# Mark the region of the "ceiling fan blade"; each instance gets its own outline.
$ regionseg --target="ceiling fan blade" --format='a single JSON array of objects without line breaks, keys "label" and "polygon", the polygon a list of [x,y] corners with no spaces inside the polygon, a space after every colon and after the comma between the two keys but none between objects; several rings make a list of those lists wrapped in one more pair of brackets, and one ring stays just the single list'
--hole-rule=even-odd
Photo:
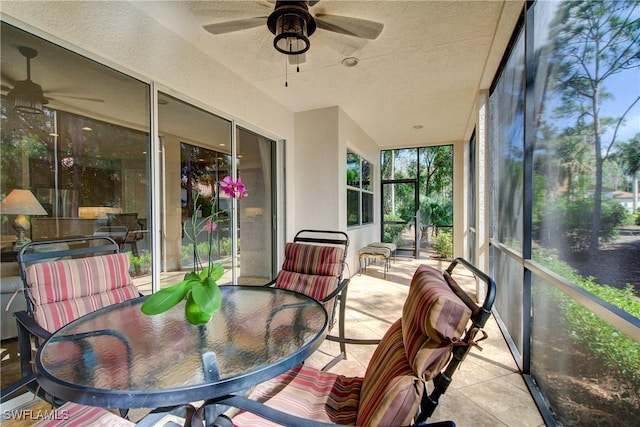
[{"label": "ceiling fan blade", "polygon": [[3,83],[5,83],[5,82],[12,86],[15,86],[15,82],[17,81],[6,74],[5,73],[1,73],[1,78]]},{"label": "ceiling fan blade", "polygon": [[325,30],[366,39],[373,40],[377,38],[384,28],[384,24],[373,21],[350,17],[318,13],[314,16],[318,28]]},{"label": "ceiling fan blade", "polygon": [[3,84],[2,86],[1,84],[1,88],[2,92],[7,92],[11,90],[12,88],[9,86]]},{"label": "ceiling fan blade", "polygon": [[264,25],[266,25],[268,16],[259,16],[261,17],[256,17],[217,23],[205,25],[202,27],[208,32],[217,35],[244,30]]},{"label": "ceiling fan blade", "polygon": [[46,97],[50,100],[56,100],[59,98],[63,98],[79,100],[84,101],[94,102],[101,103],[105,103],[105,99],[96,98],[84,97],[69,95],[52,93],[54,97],[50,97],[48,91]]}]

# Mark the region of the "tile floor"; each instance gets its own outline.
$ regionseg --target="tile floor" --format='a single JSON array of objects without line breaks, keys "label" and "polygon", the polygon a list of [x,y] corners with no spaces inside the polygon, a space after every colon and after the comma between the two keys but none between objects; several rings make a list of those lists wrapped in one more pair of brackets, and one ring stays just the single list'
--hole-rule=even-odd
[{"label": "tile floor", "polygon": [[[453,377],[453,381],[429,421],[453,420],[458,427],[510,426],[525,427],[544,426],[544,422],[521,376],[495,321],[491,317],[486,328],[489,338],[481,343],[483,351],[473,350]],[[354,274],[348,287],[346,332],[348,337],[361,338],[380,338],[388,328],[400,315],[412,275],[419,264],[425,263],[442,270],[447,267],[448,262],[420,259],[399,258],[393,262],[385,280],[381,261],[367,267],[365,274]],[[369,358],[375,346],[349,345],[347,349],[347,359],[340,362],[330,370],[347,375],[364,375]],[[306,362],[310,365],[320,368],[340,352],[337,343],[325,341],[318,351]],[[475,294],[475,284],[470,275],[461,274],[455,277],[469,293]],[[30,423],[4,419],[4,414],[11,407],[3,403],[1,423],[5,427],[26,426]],[[33,401],[27,400],[18,404],[35,405]],[[146,291],[149,284],[141,283],[140,288]],[[2,376],[8,375],[4,361]],[[465,272],[461,266],[455,270]]]}]

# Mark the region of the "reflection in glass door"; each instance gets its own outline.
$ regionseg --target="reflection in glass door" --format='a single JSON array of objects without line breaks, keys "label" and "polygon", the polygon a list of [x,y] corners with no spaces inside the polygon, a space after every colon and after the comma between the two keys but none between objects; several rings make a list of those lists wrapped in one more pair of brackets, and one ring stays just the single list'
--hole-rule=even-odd
[{"label": "reflection in glass door", "polygon": [[[226,272],[217,284],[263,284],[272,280],[275,269],[274,230],[272,226],[275,220],[274,207],[275,194],[274,183],[275,141],[239,127],[233,132],[232,122],[166,94],[158,93],[158,126],[163,156],[161,170],[163,186],[162,201],[156,201],[156,205],[161,206],[162,273],[191,271],[196,265],[208,262],[209,258],[222,264]],[[241,179],[249,195],[242,200],[232,199],[221,192],[218,183],[226,177],[235,175]],[[176,275],[164,274],[160,287],[175,283]],[[213,215],[216,225],[212,230],[205,226],[205,220]]]},{"label": "reflection in glass door", "polygon": [[242,201],[238,209],[238,237],[239,269],[238,284],[263,284],[268,282],[273,278],[275,253],[272,221],[273,215],[273,202],[275,195],[273,174],[274,170],[273,163],[275,156],[275,141],[269,139],[238,127],[236,134],[238,142],[237,148],[238,166],[239,175],[248,192],[248,197]]},{"label": "reflection in glass door", "polygon": [[[201,268],[209,260],[221,262],[227,271],[231,268],[232,250],[231,224],[229,215],[232,200],[225,194],[219,190],[218,183],[225,177],[231,175],[230,165],[231,155],[185,143],[180,143],[181,161],[181,182],[182,232],[181,263],[184,270],[192,270],[195,265]],[[215,229],[205,231],[207,218],[211,218],[216,224]],[[230,279],[230,275],[221,281],[221,284]]]}]

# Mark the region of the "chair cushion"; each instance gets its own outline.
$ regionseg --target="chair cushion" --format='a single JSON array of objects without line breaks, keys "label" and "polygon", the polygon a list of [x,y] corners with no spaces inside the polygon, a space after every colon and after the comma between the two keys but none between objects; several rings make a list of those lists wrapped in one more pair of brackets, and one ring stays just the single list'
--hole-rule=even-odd
[{"label": "chair cushion", "polygon": [[57,408],[51,410],[51,413],[38,422],[32,425],[35,427],[91,426],[95,427],[125,427],[136,426],[133,422],[127,420],[103,408],[81,405],[72,402],[68,402]]},{"label": "chair cushion", "polygon": [[66,260],[50,261],[31,265],[26,270],[26,281],[30,290],[30,296],[34,304],[34,318],[45,329],[52,332],[81,316],[105,306],[121,302],[139,296],[137,288],[132,284],[132,280],[129,274],[129,259],[126,253],[107,255]]},{"label": "chair cushion", "polygon": [[302,293],[317,300],[321,300],[337,288],[338,282],[337,277],[331,276],[323,276],[303,274],[283,270],[279,274],[276,280],[276,287]]},{"label": "chair cushion", "polygon": [[442,368],[449,358],[453,342],[461,337],[470,318],[472,312],[449,287],[440,271],[427,265],[421,265],[416,271],[412,280],[407,298],[403,307],[402,321],[403,338],[407,353],[408,360],[412,361],[413,370],[426,381],[431,380]]},{"label": "chair cushion", "polygon": [[461,337],[472,312],[450,289],[445,281],[441,272],[423,264],[414,273],[407,298],[404,305],[402,318],[395,322],[383,338],[371,359],[366,372],[361,395],[358,413],[358,425],[370,425],[383,426],[408,425],[415,415],[424,391],[423,382],[430,380],[442,369],[450,357],[453,341]]},{"label": "chair cushion", "polygon": [[389,258],[391,255],[391,251],[389,248],[383,247],[371,246],[368,246],[361,248],[358,253],[361,255],[381,256],[385,258]]},{"label": "chair cushion", "polygon": [[285,249],[285,260],[282,267],[282,270],[310,275],[328,276],[339,277],[342,270],[343,248],[338,247],[301,244],[299,243],[287,243]]},{"label": "chair cushion", "polygon": [[[322,300],[339,286],[338,280],[341,275],[344,250],[339,247],[311,245],[296,243],[287,243],[285,249],[285,260],[276,280],[275,287],[291,290],[302,293],[317,300]],[[332,314],[335,301],[331,300],[325,306],[328,313]]]},{"label": "chair cushion", "polygon": [[[301,365],[285,373],[257,386],[248,398],[264,403],[268,406],[297,416],[322,422],[346,425],[355,425],[357,409],[362,381],[362,377],[347,377]],[[264,427],[277,425],[248,412],[241,412],[232,418],[234,426],[257,426]]]},{"label": "chair cushion", "polygon": [[367,368],[360,397],[360,405],[358,410],[357,425],[378,426],[392,426],[409,425],[416,413],[423,391],[422,383],[412,370],[409,362],[406,357],[405,350],[402,339],[402,324],[399,319],[389,329],[374,352]]}]

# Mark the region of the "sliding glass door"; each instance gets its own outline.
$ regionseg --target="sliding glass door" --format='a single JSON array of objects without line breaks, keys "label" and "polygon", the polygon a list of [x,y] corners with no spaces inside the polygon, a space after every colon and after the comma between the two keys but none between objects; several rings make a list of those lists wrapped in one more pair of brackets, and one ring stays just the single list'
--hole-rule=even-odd
[{"label": "sliding glass door", "polygon": [[[225,274],[218,284],[238,283],[242,284],[265,283],[272,279],[274,260],[272,219],[275,193],[273,181],[275,141],[238,126],[234,127],[231,121],[164,93],[159,93],[158,122],[162,156],[162,255],[164,272],[188,271],[211,260],[223,264]],[[241,200],[231,199],[221,189],[219,184],[226,176],[241,179],[249,195]],[[210,216],[215,223],[215,227],[208,226],[206,220]]]},{"label": "sliding glass door", "polygon": [[236,137],[238,142],[237,151],[239,175],[248,192],[247,198],[243,200],[238,210],[238,229],[239,261],[238,284],[264,284],[271,280],[274,276],[275,253],[274,242],[275,229],[274,225],[276,192],[274,173],[275,141],[237,126]]}]

